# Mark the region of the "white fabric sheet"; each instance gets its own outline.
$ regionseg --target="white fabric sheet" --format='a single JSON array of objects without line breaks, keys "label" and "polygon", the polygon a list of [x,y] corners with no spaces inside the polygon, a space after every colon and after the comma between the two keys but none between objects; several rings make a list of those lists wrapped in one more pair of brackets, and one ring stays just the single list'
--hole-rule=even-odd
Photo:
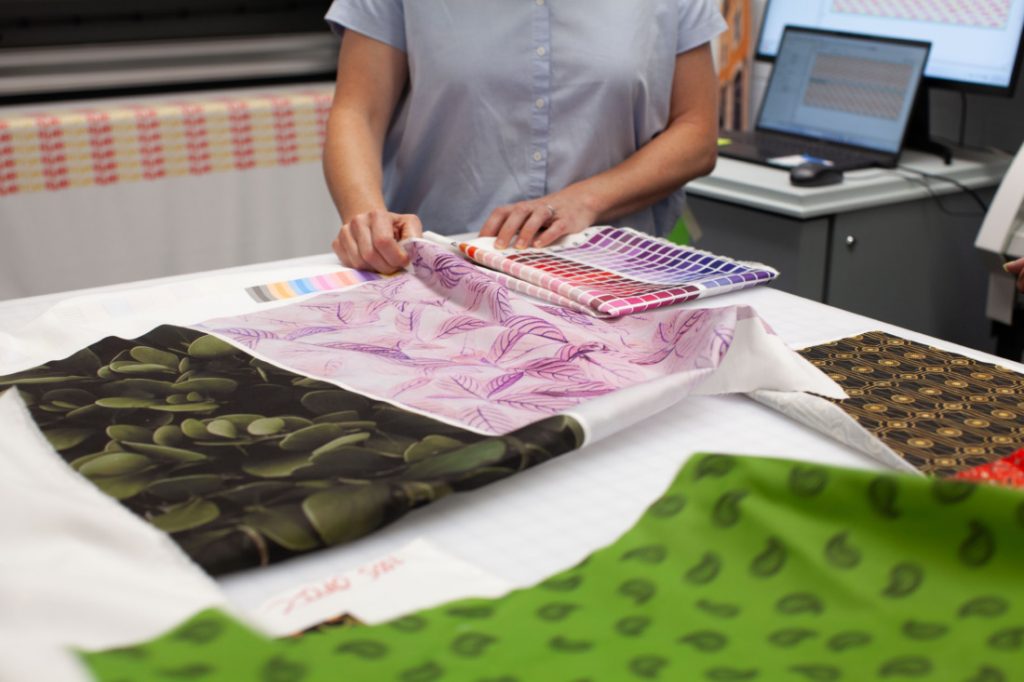
[{"label": "white fabric sheet", "polygon": [[738,319],[730,348],[719,367],[671,375],[590,400],[569,411],[584,427],[588,444],[592,444],[662,411],[673,409],[684,398],[756,391],[777,392],[783,395],[803,395],[804,391],[844,399],[846,395],[836,383],[786,346],[780,338],[766,331],[760,318]]},{"label": "white fabric sheet", "polygon": [[79,476],[63,462],[39,432],[15,389],[0,394],[0,452],[4,465],[0,483],[0,635],[0,680],[43,680],[57,682],[83,679],[83,670],[67,648],[98,649],[122,646],[153,637],[202,608],[224,605],[225,599],[215,583],[190,561],[168,536],[134,515]]},{"label": "white fabric sheet", "polygon": [[[658,496],[692,452],[709,451],[781,456],[814,462],[864,468],[882,468],[853,449],[741,396],[690,398],[597,443],[481,489],[443,499],[361,540],[268,567],[220,578],[221,591],[240,612],[252,612],[273,595],[327,575],[340,574],[394,552],[420,538],[521,588],[575,563],[630,528],[648,504]],[[82,547],[78,501],[66,492],[76,488],[89,507],[103,506],[135,533],[152,530],[71,473],[30,425],[26,412],[9,397],[0,402],[0,451],[7,460],[35,462],[46,473],[30,486],[13,473],[0,480],[0,547],[25,546],[29,553],[18,557],[47,559],[47,551],[64,556],[103,550],[107,531]],[[989,361],[989,356],[767,288],[759,288],[712,298],[686,307],[751,304],[790,347],[801,347],[878,328]],[[73,679],[76,668],[54,647],[52,635],[27,639],[33,628],[24,618],[36,618],[50,602],[34,588],[1,574],[12,562],[6,551],[0,555],[0,637],[5,656],[0,656],[0,679]],[[47,334],[40,329],[37,338],[64,355],[106,334],[74,321],[78,305],[70,299]],[[26,505],[55,495],[72,518],[61,515],[50,541],[33,548],[22,534]],[[139,640],[173,625],[179,618],[163,611],[164,623],[140,594],[128,621]],[[314,274],[334,262],[326,255],[298,274],[279,277],[280,265],[248,271],[246,285]],[[33,313],[32,302],[0,303],[0,331],[8,332]],[[137,300],[130,286],[89,302],[111,311]],[[205,299],[182,300],[175,304],[183,311],[181,321],[207,318]],[[151,325],[151,318],[128,305],[117,317],[142,332]],[[67,627],[91,631],[107,619],[91,617],[100,606],[92,604],[89,617],[68,621]],[[183,589],[193,578],[172,578],[167,589]],[[192,612],[201,604],[183,601],[176,607]],[[70,593],[70,597],[85,605],[91,595]],[[18,623],[17,640],[7,623]],[[214,280],[195,277],[197,287]],[[23,593],[16,602],[7,595]],[[42,513],[53,513],[44,503]]]}]

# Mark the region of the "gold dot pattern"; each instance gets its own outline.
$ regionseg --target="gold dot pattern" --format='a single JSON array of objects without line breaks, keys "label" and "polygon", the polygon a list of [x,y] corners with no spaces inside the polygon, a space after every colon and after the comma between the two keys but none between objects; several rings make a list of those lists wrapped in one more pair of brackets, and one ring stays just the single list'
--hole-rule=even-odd
[{"label": "gold dot pattern", "polygon": [[971,359],[881,332],[871,332],[801,350],[801,354],[842,386],[850,397],[846,400],[834,402],[898,454],[927,475],[948,476],[1009,456],[1024,445],[1024,376],[1005,368]]}]

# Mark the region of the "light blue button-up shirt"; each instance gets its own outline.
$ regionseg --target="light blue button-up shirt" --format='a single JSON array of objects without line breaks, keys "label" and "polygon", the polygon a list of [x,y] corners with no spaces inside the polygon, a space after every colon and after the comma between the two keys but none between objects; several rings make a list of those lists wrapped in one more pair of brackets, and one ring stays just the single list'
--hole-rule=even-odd
[{"label": "light blue button-up shirt", "polygon": [[[418,214],[426,229],[447,234],[478,230],[496,206],[539,197],[618,165],[667,126],[676,55],[706,43],[725,28],[716,0],[334,0],[326,16],[335,31],[353,30],[406,52],[411,79],[386,136],[384,151],[384,196],[390,211]],[[667,234],[682,210],[682,189],[660,203],[614,222],[655,234]]]}]

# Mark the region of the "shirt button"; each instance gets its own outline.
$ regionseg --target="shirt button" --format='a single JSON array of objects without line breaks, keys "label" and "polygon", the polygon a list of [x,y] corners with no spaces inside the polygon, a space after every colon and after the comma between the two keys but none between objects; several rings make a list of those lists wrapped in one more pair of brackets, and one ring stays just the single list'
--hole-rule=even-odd
[{"label": "shirt button", "polygon": [[543,109],[545,105],[545,102],[543,98],[538,98],[535,102],[536,108],[539,109]]},{"label": "shirt button", "polygon": [[536,151],[533,153],[533,157],[534,161],[540,161],[543,159],[543,155],[541,151]]},{"label": "shirt button", "polygon": [[545,0],[535,0],[537,6],[542,6],[545,4]]},{"label": "shirt button", "polygon": [[546,49],[542,46],[536,49],[536,54],[539,56],[543,57],[546,53]]}]

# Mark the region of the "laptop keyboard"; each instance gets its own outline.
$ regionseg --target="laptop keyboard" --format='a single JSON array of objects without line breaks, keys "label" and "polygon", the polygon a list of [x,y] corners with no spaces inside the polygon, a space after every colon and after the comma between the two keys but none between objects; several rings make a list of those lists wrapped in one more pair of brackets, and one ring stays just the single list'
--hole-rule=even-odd
[{"label": "laptop keyboard", "polygon": [[757,140],[757,147],[760,154],[766,159],[797,154],[803,154],[824,159],[831,160],[838,169],[855,166],[862,167],[875,165],[876,161],[874,157],[858,152],[827,144],[821,144],[810,141],[795,141],[787,139],[768,138],[762,135]]}]

